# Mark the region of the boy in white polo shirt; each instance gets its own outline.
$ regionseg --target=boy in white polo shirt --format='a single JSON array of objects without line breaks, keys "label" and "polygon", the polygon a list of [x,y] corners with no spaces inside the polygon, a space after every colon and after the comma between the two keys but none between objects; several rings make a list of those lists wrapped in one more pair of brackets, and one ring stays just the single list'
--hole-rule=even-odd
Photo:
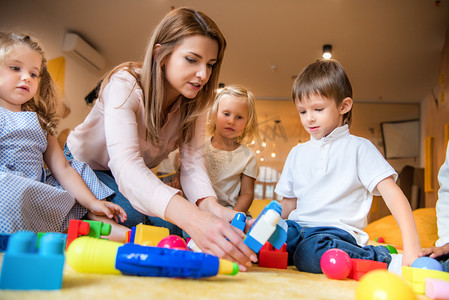
[{"label": "boy in white polo shirt", "polygon": [[288,227],[287,247],[290,263],[294,263],[298,270],[313,273],[321,273],[320,260],[323,253],[332,248],[338,248],[348,253],[351,258],[365,259],[389,263],[393,260],[387,248],[382,246],[366,246],[369,236],[362,230],[367,224],[367,216],[372,203],[373,195],[381,195],[395,218],[401,230],[404,248],[402,265],[410,265],[419,255],[421,248],[411,209],[408,200],[395,182],[398,175],[369,140],[351,135],[349,131],[353,101],[351,84],[342,66],[334,60],[320,60],[306,67],[296,79],[293,86],[292,97],[299,113],[302,125],[311,134],[311,140],[294,147],[289,154],[275,192],[282,197],[282,217],[287,218]]}]

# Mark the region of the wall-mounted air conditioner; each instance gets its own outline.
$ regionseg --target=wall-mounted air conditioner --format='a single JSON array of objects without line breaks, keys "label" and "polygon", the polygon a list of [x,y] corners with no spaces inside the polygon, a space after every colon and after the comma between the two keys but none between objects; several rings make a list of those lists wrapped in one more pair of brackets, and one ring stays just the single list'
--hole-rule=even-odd
[{"label": "wall-mounted air conditioner", "polygon": [[76,58],[95,70],[96,71],[100,71],[104,68],[106,61],[104,57],[77,34],[73,33],[66,33],[63,42],[62,51]]}]

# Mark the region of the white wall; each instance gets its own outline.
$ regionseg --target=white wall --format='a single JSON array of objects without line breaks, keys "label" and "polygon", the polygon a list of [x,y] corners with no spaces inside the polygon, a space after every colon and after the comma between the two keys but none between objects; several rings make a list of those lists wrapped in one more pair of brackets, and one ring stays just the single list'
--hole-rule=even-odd
[{"label": "white wall", "polygon": [[23,32],[31,35],[37,37],[46,54],[48,60],[62,56],[66,57],[64,96],[63,102],[69,107],[71,111],[67,118],[63,119],[58,127],[59,131],[66,128],[72,128],[83,121],[91,108],[85,104],[84,98],[95,86],[102,73],[93,71],[64,53],[61,50],[64,34],[68,29],[63,27],[59,21],[58,16],[50,13],[37,5],[32,5],[32,9],[30,9],[29,1],[21,0],[2,0],[0,11],[0,30],[7,31]]}]

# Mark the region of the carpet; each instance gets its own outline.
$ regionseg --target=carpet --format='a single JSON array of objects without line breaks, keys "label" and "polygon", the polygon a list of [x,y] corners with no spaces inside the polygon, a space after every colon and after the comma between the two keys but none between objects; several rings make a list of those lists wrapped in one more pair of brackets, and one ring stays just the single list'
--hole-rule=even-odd
[{"label": "carpet", "polygon": [[[325,275],[300,272],[291,266],[286,270],[263,268],[256,265],[245,272],[241,272],[235,276],[221,275],[200,280],[112,275],[88,274],[78,273],[66,265],[64,271],[62,290],[50,291],[20,291],[0,290],[0,299],[31,299],[35,300],[70,299],[82,300],[95,299],[225,299],[320,299],[343,299],[348,300],[355,299],[355,293],[358,282],[350,279],[340,280],[328,279]],[[430,299],[420,295],[416,299]]]}]

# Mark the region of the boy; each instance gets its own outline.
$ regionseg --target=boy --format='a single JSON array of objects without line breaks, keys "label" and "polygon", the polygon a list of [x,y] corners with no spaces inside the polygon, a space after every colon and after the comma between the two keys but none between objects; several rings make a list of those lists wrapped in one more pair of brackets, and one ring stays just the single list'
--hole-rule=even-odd
[{"label": "boy", "polygon": [[365,139],[351,135],[349,131],[353,101],[351,84],[342,66],[334,60],[320,60],[306,67],[296,79],[293,86],[292,97],[299,113],[302,125],[311,134],[311,140],[294,147],[289,154],[275,192],[282,197],[282,217],[287,218],[288,227],[287,248],[290,259],[300,271],[321,273],[320,260],[323,253],[330,248],[338,248],[348,253],[351,258],[365,259],[384,262],[395,266],[395,272],[400,273],[401,255],[394,256],[396,261],[392,264],[392,257],[385,246],[366,246],[369,236],[362,230],[366,225],[366,218],[371,206],[373,194],[382,196],[397,222],[401,231],[404,246],[403,265],[409,265],[417,258],[421,248],[413,216],[408,200],[395,182],[397,174],[371,142]]}]

